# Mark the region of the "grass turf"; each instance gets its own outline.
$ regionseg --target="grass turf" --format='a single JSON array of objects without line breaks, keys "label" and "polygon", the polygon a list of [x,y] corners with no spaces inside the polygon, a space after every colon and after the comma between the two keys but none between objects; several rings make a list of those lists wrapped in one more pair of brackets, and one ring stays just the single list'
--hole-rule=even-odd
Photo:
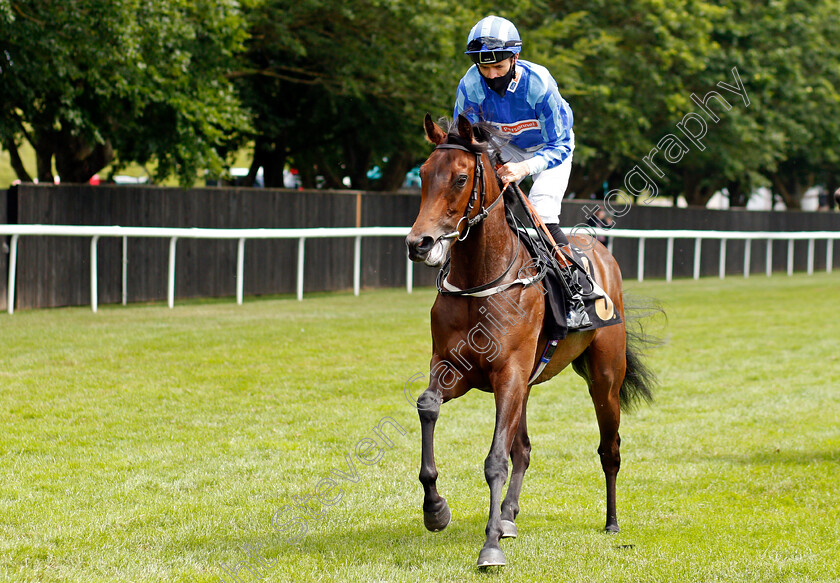
[{"label": "grass turf", "polygon": [[[648,359],[662,381],[654,403],[622,418],[622,467],[618,486],[619,535],[603,534],[604,488],[596,447],[597,423],[583,383],[571,370],[531,391],[529,422],[533,462],[524,480],[518,538],[502,542],[509,566],[480,574],[473,566],[482,543],[489,493],[483,476],[483,463],[493,431],[493,403],[489,394],[473,392],[444,406],[435,434],[439,484],[453,511],[453,523],[440,534],[423,529],[419,469],[419,421],[402,394],[408,378],[428,371],[430,290],[366,292],[291,299],[25,311],[0,317],[0,581],[838,581],[838,477],[840,477],[840,321],[836,314],[840,275],[628,283],[629,292],[659,298],[669,317],[653,327],[668,339]],[[382,457],[366,466],[355,453],[369,439],[392,446],[372,451]],[[310,502],[320,484],[322,496],[336,500],[329,508]],[[300,504],[308,504],[313,514],[304,524]],[[388,416],[407,432],[380,423]]]}]

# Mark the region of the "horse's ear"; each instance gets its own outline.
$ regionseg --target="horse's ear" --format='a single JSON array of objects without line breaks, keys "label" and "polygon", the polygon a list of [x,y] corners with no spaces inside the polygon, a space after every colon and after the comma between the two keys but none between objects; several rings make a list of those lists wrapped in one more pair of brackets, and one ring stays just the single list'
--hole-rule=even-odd
[{"label": "horse's ear", "polygon": [[446,138],[446,134],[437,124],[433,122],[430,114],[426,112],[424,123],[427,138],[432,144],[438,145],[444,142]]},{"label": "horse's ear", "polygon": [[458,131],[461,138],[470,143],[474,142],[473,135],[473,130],[471,122],[463,114],[459,114],[457,122]]}]

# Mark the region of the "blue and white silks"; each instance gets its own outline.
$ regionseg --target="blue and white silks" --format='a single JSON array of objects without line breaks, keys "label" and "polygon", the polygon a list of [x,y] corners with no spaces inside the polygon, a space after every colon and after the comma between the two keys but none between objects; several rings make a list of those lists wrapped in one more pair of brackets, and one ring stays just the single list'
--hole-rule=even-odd
[{"label": "blue and white silks", "polygon": [[520,80],[511,84],[503,98],[491,90],[482,79],[477,66],[472,66],[460,81],[457,91],[453,117],[463,114],[473,123],[480,121],[490,122],[511,139],[510,144],[525,153],[531,175],[560,165],[570,157],[574,149],[573,114],[569,105],[559,92],[556,82],[545,67],[519,59],[516,64]]}]

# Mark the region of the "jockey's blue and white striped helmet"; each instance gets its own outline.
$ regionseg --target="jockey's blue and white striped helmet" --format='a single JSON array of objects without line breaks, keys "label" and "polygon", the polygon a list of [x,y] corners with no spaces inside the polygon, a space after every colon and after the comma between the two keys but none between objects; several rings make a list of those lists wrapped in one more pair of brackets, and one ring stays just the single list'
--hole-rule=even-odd
[{"label": "jockey's blue and white striped helmet", "polygon": [[511,57],[521,51],[522,43],[518,30],[509,20],[496,16],[488,16],[478,22],[471,30],[468,37],[466,54],[470,56],[476,64],[492,64]]}]

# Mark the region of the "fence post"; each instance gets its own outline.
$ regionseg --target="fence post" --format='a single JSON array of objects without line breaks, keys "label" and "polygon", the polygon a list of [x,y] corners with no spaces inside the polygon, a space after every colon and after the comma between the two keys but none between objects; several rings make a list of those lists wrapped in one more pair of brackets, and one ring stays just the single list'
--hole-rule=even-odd
[{"label": "fence post", "polygon": [[7,300],[8,304],[7,309],[8,314],[14,314],[15,295],[16,275],[17,254],[19,234],[13,234],[11,240],[10,244],[9,267],[7,289]]},{"label": "fence post", "polygon": [[97,251],[99,235],[94,235],[91,240],[90,249],[90,276],[91,308],[94,313],[96,313],[98,308],[98,256]]},{"label": "fence post", "polygon": [[794,271],[794,241],[792,238],[788,240],[787,257],[787,272],[788,276],[792,276]]},{"label": "fence post", "polygon": [[301,237],[298,241],[298,254],[297,277],[297,298],[300,302],[303,298],[304,278],[304,260],[305,238]]},{"label": "fence post", "polygon": [[765,268],[767,277],[770,277],[772,274],[773,246],[773,239],[767,239],[766,258],[766,266]]},{"label": "fence post", "polygon": [[121,302],[123,306],[127,305],[127,280],[128,258],[128,236],[122,236],[122,262],[121,285]]},{"label": "fence post", "polygon": [[693,280],[698,280],[700,275],[701,247],[702,249],[702,239],[698,237],[695,240],[694,256],[693,275]]},{"label": "fence post", "polygon": [[238,241],[237,252],[237,264],[236,287],[236,297],[237,305],[242,305],[244,292],[244,255],[245,239],[241,237]]},{"label": "fence post", "polygon": [[725,279],[726,257],[726,249],[727,239],[722,238],[720,243],[719,266],[719,279]]},{"label": "fence post", "polygon": [[833,265],[833,239],[828,239],[826,247],[826,272],[831,274]]},{"label": "fence post", "polygon": [[815,245],[815,241],[812,237],[808,242],[808,250],[807,267],[807,271],[808,275],[813,275],[814,267]]},{"label": "fence post", "polygon": [[407,256],[406,263],[406,289],[407,293],[411,294],[413,290],[413,263]]},{"label": "fence post", "polygon": [[672,281],[673,265],[673,258],[674,238],[670,236],[667,240],[667,246],[666,269],[666,281],[668,282]]},{"label": "fence post", "polygon": [[170,237],[169,255],[168,276],[167,296],[169,309],[174,308],[175,282],[175,272],[176,250],[177,237]]},{"label": "fence post", "polygon": [[748,278],[750,274],[751,256],[751,239],[746,239],[745,242],[744,267],[744,277]]},{"label": "fence post", "polygon": [[354,296],[359,296],[360,292],[360,280],[361,248],[361,236],[356,236],[354,243],[354,253],[353,276],[353,282]]},{"label": "fence post", "polygon": [[645,238],[641,237],[640,236],[638,246],[638,259],[637,274],[637,278],[639,282],[643,281],[644,277],[645,246]]}]

